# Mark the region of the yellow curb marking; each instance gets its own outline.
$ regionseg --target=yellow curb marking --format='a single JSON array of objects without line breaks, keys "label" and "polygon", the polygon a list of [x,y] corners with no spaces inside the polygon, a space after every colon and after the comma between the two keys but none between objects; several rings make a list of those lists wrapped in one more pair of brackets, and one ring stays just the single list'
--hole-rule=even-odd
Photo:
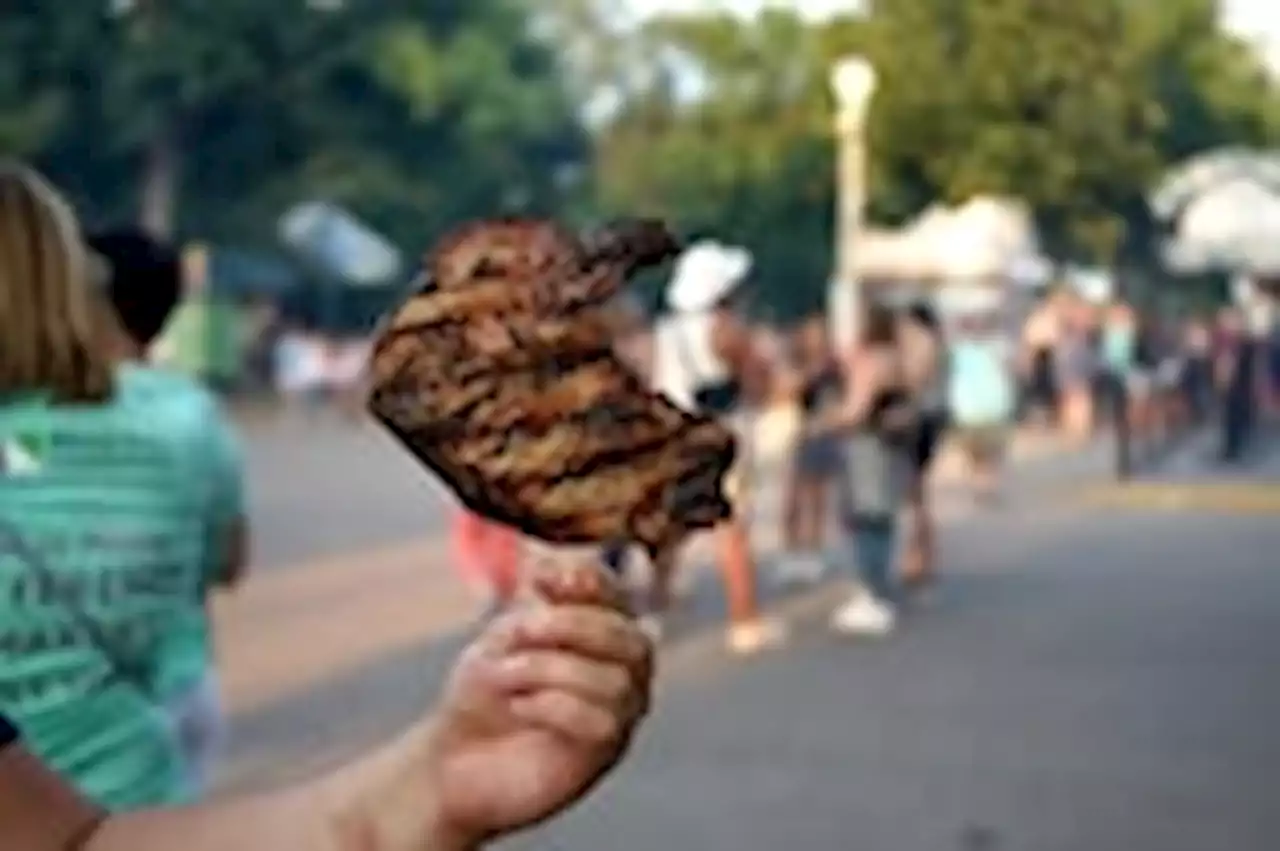
[{"label": "yellow curb marking", "polygon": [[465,625],[477,615],[477,602],[453,573],[438,539],[426,539],[415,543],[267,572],[250,579],[242,590],[219,597],[214,606],[214,634],[228,709],[233,714],[259,709],[305,690],[339,673],[354,670],[372,660]]},{"label": "yellow curb marking", "polygon": [[1103,486],[1086,489],[1076,495],[1077,501],[1087,506],[1106,508],[1157,510],[1175,512],[1201,512],[1218,514],[1267,516],[1280,514],[1280,483],[1216,483],[1179,485],[1164,483],[1132,483]]}]

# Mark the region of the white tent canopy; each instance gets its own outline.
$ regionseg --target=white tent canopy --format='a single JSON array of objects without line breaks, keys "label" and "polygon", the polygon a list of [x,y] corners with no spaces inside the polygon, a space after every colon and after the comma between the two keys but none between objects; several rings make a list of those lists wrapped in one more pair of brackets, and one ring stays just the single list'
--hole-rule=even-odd
[{"label": "white tent canopy", "polygon": [[1049,263],[1041,256],[1032,219],[1025,205],[1007,199],[979,197],[957,208],[935,206],[928,209],[915,221],[898,231],[873,230],[863,234],[858,243],[857,264],[859,275],[864,278],[900,280],[940,280],[997,278],[1027,285],[1043,283],[1049,276]]},{"label": "white tent canopy", "polygon": [[1243,148],[1224,148],[1193,157],[1169,173],[1156,188],[1149,201],[1152,212],[1159,220],[1174,221],[1180,217],[1188,205],[1210,192],[1229,184],[1247,182],[1280,194],[1280,156],[1277,152]]},{"label": "white tent canopy", "polygon": [[1252,271],[1280,270],[1280,192],[1249,179],[1234,179],[1204,192],[1185,206],[1178,220],[1175,239],[1166,247],[1166,261],[1180,271],[1202,271],[1213,269]]}]

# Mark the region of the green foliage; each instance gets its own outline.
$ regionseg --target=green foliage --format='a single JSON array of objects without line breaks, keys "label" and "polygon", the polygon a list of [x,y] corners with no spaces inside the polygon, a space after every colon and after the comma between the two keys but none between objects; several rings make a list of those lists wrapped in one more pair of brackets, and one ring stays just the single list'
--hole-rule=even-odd
[{"label": "green foliage", "polygon": [[[757,256],[758,303],[767,304],[776,315],[786,319],[819,308],[830,264],[834,164],[829,136],[830,108],[826,85],[829,61],[848,44],[849,30],[839,24],[817,30],[789,13],[769,12],[752,22],[725,15],[657,19],[642,33],[657,67],[649,86],[631,95],[598,139],[595,159],[601,204],[613,211],[635,211],[669,216],[691,232],[704,232],[749,246]],[[684,99],[671,81],[679,74],[695,77],[704,89],[700,98]]]},{"label": "green foliage", "polygon": [[583,162],[588,144],[549,48],[530,37],[524,8],[505,0],[472,0],[464,4],[350,0],[334,11],[318,12],[302,0],[219,0],[137,0],[128,14],[111,17],[106,0],[62,0],[58,3],[20,4],[0,31],[0,150],[32,158],[73,194],[91,217],[135,214],[149,182],[161,180],[158,150],[166,148],[177,164],[175,205],[169,212],[181,229],[207,236],[248,241],[273,238],[275,216],[297,201],[323,196],[347,205],[407,245],[420,245],[436,230],[460,218],[535,204],[559,205],[563,195],[553,180],[563,166]]},{"label": "green foliage", "polygon": [[687,230],[747,244],[757,255],[759,301],[783,319],[818,307],[831,262],[835,172],[829,68],[842,54],[863,53],[877,68],[879,83],[869,117],[871,219],[898,224],[937,200],[957,202],[985,192],[1023,197],[1038,214],[1049,249],[1062,258],[1142,265],[1155,236],[1143,198],[1162,171],[1198,152],[1224,145],[1268,146],[1280,135],[1280,97],[1253,49],[1219,29],[1215,0],[870,0],[864,13],[816,23],[776,8],[749,19],[714,13],[662,17],[632,29],[607,0],[346,0],[337,10],[317,12],[303,0],[136,0],[127,15],[111,16],[109,0],[10,3],[0,30],[0,152],[31,158],[71,192],[91,218],[136,215],[145,198],[187,233],[237,242],[273,241],[275,218],[290,204],[319,197],[342,203],[410,249],[458,219],[509,210],[548,211],[573,219],[624,213],[666,215]]},{"label": "green foliage", "polygon": [[[1265,145],[1277,139],[1277,91],[1252,50],[1219,29],[1213,0],[1092,0],[1086,3],[1052,3],[1041,0],[883,0],[871,3],[866,15],[813,24],[776,10],[750,20],[713,14],[658,19],[635,38],[653,67],[648,86],[632,90],[598,138],[596,164],[602,201],[612,209],[654,211],[751,246],[759,256],[761,281],[770,301],[785,314],[801,313],[816,304],[830,265],[833,167],[828,69],[841,54],[863,53],[877,68],[878,85],[869,119],[871,218],[896,225],[937,200],[956,203],[984,193],[1020,196],[1037,212],[1048,248],[1060,257],[1099,262],[1149,260],[1153,229],[1143,199],[1162,171],[1191,154],[1227,143]],[[678,97],[670,83],[672,67],[697,70],[700,85],[693,96]]]}]

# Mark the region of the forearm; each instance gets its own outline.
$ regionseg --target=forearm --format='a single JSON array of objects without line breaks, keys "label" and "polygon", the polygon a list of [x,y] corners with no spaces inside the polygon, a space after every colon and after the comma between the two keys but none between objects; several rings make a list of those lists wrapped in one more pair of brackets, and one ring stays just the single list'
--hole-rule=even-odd
[{"label": "forearm", "polygon": [[330,828],[340,838],[342,851],[476,851],[481,842],[456,834],[440,818],[440,788],[429,767],[437,763],[430,756],[435,734],[434,723],[429,719],[412,728],[397,739],[358,762],[346,766],[314,784],[310,793],[319,805]]},{"label": "forearm", "polygon": [[115,816],[107,820],[90,836],[75,851],[171,851],[177,847],[187,851],[273,851],[277,849],[297,849],[303,851],[355,851],[355,846],[343,846],[341,837],[318,809],[314,801],[303,789],[235,799],[224,802],[170,810],[154,810]]},{"label": "forearm", "polygon": [[369,851],[475,851],[478,845],[449,834],[438,818],[438,796],[433,779],[426,774],[424,750],[431,747],[431,728],[424,723],[359,763],[350,764],[317,781],[275,793],[173,811],[142,813],[111,818],[84,847],[82,851],[168,851],[180,847],[185,851]]},{"label": "forearm", "polygon": [[328,829],[305,793],[290,792],[235,800],[227,803],[164,811],[156,810],[110,817],[78,794],[72,786],[18,746],[0,753],[0,848],[33,851],[224,851],[277,851],[345,851],[336,833]]},{"label": "forearm", "polygon": [[872,395],[864,389],[855,388],[843,402],[818,418],[814,427],[817,432],[823,434],[841,434],[853,431],[864,425],[870,419]]}]

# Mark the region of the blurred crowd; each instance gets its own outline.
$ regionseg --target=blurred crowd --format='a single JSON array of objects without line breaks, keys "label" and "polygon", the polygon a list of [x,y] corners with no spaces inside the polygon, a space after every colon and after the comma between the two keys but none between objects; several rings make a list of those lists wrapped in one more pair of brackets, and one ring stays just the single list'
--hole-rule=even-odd
[{"label": "blurred crowd", "polygon": [[[849,351],[833,344],[826,316],[813,316],[784,329],[747,321],[742,289],[751,274],[751,255],[745,249],[708,242],[693,246],[677,263],[666,291],[667,311],[654,323],[631,305],[618,307],[620,350],[654,388],[689,410],[711,413],[735,425],[741,454],[729,482],[736,518],[711,534],[727,603],[729,649],[750,654],[783,641],[783,626],[759,614],[757,586],[763,571],[784,584],[816,582],[829,574],[844,574],[854,591],[830,621],[835,630],[865,636],[884,636],[897,626],[903,606],[933,588],[937,561],[929,481],[941,449],[949,452],[949,472],[984,506],[999,505],[1010,443],[1018,434],[1078,450],[1114,436],[1139,463],[1198,428],[1212,427],[1221,461],[1242,461],[1263,415],[1280,413],[1280,331],[1272,297],[1174,318],[1142,311],[1121,297],[1089,298],[1069,286],[1048,286],[1028,308],[1007,297],[1007,282],[992,279],[971,286],[958,306],[941,314],[931,301],[874,300],[861,319],[860,341]],[[518,583],[510,562],[521,546],[515,533],[463,513],[456,527],[457,556],[471,582],[499,609]],[[636,555],[610,550],[604,561],[642,586],[642,624],[660,639],[683,573],[675,563],[648,564]],[[752,528],[776,519],[783,552],[761,568],[752,553]],[[782,510],[768,515],[752,508],[778,491]]]}]

